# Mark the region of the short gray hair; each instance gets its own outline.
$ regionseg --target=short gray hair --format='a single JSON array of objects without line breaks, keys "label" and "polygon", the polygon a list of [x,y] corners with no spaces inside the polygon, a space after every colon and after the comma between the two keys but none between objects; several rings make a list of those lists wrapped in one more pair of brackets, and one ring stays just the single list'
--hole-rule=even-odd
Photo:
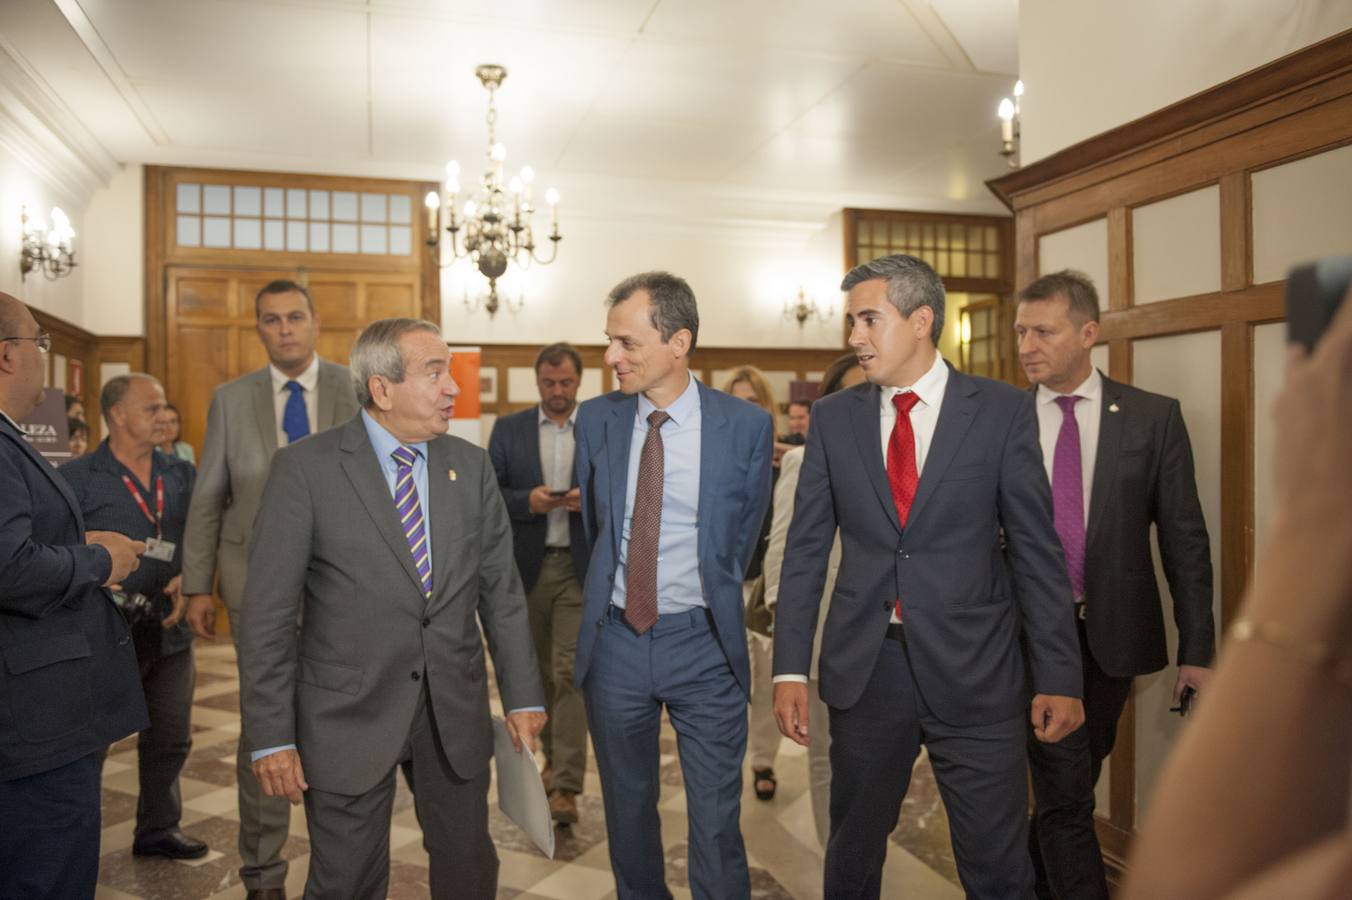
[{"label": "short gray hair", "polygon": [[153,376],[146,373],[129,373],[112,377],[104,385],[100,394],[100,408],[104,417],[108,418],[111,410],[121,402],[129,390],[133,381],[140,380],[148,381],[158,386],[160,382]]},{"label": "short gray hair", "polygon": [[939,344],[945,317],[945,292],[942,280],[932,267],[918,258],[900,253],[878,258],[855,267],[845,276],[840,288],[842,292],[847,292],[860,283],[881,278],[887,282],[886,295],[888,300],[903,316],[908,317],[922,306],[929,306],[933,313],[931,337],[935,345]]},{"label": "short gray hair", "polygon": [[1091,320],[1096,322],[1100,321],[1100,305],[1097,292],[1091,279],[1084,273],[1069,268],[1040,277],[1019,293],[1019,302],[1031,302],[1051,300],[1061,297],[1067,298],[1069,315],[1085,321]]},{"label": "short gray hair", "polygon": [[394,383],[403,383],[407,366],[399,342],[403,335],[417,331],[425,331],[441,336],[440,328],[430,321],[408,318],[388,318],[375,321],[367,326],[355,341],[349,359],[349,368],[358,400],[363,408],[371,408],[374,402],[369,389],[369,378],[379,375]]},{"label": "short gray hair", "polygon": [[647,292],[650,299],[651,323],[660,333],[663,342],[669,342],[676,332],[683,329],[689,330],[691,334],[690,352],[693,353],[697,342],[699,319],[695,296],[687,280],[664,271],[651,271],[626,278],[613,288],[607,297],[607,305],[612,307],[628,299],[635,293],[641,290]]}]

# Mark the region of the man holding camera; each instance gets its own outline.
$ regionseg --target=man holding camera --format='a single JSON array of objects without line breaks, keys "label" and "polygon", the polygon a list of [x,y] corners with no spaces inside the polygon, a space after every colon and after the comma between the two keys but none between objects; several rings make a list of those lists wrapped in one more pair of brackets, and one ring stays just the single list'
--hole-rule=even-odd
[{"label": "man holding camera", "polygon": [[71,484],[88,528],[122,534],[147,546],[138,569],[123,579],[114,597],[131,626],[139,671],[150,716],[150,727],[139,733],[138,750],[140,792],[132,854],[196,860],[209,852],[206,844],[183,833],[179,827],[182,810],[178,779],[191,747],[190,717],[195,674],[191,645],[194,637],[183,620],[184,599],[180,590],[181,546],[195,475],[193,466],[156,449],[164,435],[166,400],[162,386],[150,375],[132,374],[114,377],[104,386],[99,402],[108,426],[108,438],[91,454],[63,465],[61,473]]}]

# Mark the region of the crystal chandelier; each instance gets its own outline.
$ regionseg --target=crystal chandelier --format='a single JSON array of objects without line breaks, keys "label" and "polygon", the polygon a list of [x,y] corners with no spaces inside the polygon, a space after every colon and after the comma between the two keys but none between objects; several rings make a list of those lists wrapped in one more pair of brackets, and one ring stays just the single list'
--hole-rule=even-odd
[{"label": "crystal chandelier", "polygon": [[531,200],[535,171],[527,164],[508,182],[504,182],[505,146],[496,139],[495,92],[507,75],[506,69],[498,65],[480,65],[474,72],[488,92],[487,125],[488,138],[487,165],[478,185],[471,187],[460,209],[460,166],[454,159],[446,165],[445,203],[438,192],[429,192],[425,198],[430,232],[428,245],[438,248],[443,206],[449,253],[442,249],[442,258],[449,256],[448,264],[467,257],[488,281],[487,296],[465,303],[473,309],[481,304],[492,317],[500,307],[497,281],[507,272],[509,262],[527,269],[531,263],[546,265],[554,261],[561,236],[558,225],[559,193],[552,187],[545,192],[545,200],[550,209],[549,253],[547,257],[538,254],[531,221],[536,208]]}]

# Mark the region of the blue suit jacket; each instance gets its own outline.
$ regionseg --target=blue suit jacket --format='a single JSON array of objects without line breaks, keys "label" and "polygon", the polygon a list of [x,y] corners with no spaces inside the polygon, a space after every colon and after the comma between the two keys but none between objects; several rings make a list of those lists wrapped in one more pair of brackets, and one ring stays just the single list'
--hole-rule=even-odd
[{"label": "blue suit jacket", "polygon": [[[718,640],[744,693],[750,695],[750,675],[744,623],[743,577],[757,542],[770,497],[773,433],[770,415],[751,404],[702,385],[698,385],[701,407],[701,452],[698,509],[698,559],[704,598],[711,612]],[[582,517],[590,556],[585,571],[578,573],[584,584],[584,610],[576,657],[575,680],[580,687],[586,680],[597,625],[610,603],[623,529],[630,448],[638,397],[616,391],[581,404],[576,424],[578,482],[581,489]]]},{"label": "blue suit jacket", "polygon": [[[526,592],[530,592],[538,578],[542,564],[548,525],[546,516],[530,512],[529,497],[532,490],[545,482],[540,455],[539,405],[523,411],[498,419],[491,433],[488,450],[511,522],[515,560]],[[570,545],[576,572],[585,567],[586,545],[580,513],[569,514]],[[572,485],[577,485],[575,465]]]},{"label": "blue suit jacket", "polygon": [[815,403],[786,549],[776,615],[774,674],[808,674],[828,556],[839,526],[842,558],[821,644],[818,673],[822,698],[832,707],[850,709],[862,695],[884,641],[895,598],[901,598],[906,641],[916,681],[928,707],[942,721],[957,726],[988,724],[1026,713],[1027,685],[1020,643],[1021,629],[1035,692],[1081,697],[1080,653],[1063,553],[1053,525],[1051,494],[1042,463],[1032,396],[1007,384],[950,371],[943,405],[904,532],[892,498],[881,450],[879,387],[866,383]]},{"label": "blue suit jacket", "polygon": [[55,770],[149,725],[129,627],[101,587],[112,566],[106,549],[86,545],[82,518],[73,493],[60,475],[7,421],[0,417],[0,577],[0,782]]}]

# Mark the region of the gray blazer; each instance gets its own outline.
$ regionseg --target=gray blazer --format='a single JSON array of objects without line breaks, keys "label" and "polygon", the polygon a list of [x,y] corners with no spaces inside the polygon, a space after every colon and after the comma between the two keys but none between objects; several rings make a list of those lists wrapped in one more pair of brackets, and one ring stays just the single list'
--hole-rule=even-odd
[{"label": "gray blazer", "polygon": [[[259,507],[270,461],[277,448],[277,422],[269,368],[265,367],[224,384],[215,390],[209,412],[203,455],[190,508],[184,540],[182,583],[186,595],[211,593],[216,572],[220,572],[220,593],[227,607],[236,614],[240,610],[247,568],[247,545]],[[354,416],[359,411],[348,368],[320,359],[317,389],[317,429],[323,431]]]},{"label": "gray blazer", "polygon": [[460,778],[471,779],[487,769],[493,745],[481,626],[487,636],[505,709],[544,706],[524,595],[512,552],[510,523],[488,455],[462,439],[443,435],[428,444],[429,507],[434,593],[427,601],[383,474],[360,416],[344,424],[276,452],[254,531],[238,637],[243,727],[253,750],[296,744],[310,786],[347,796],[365,793],[390,772],[408,738],[424,684],[447,760]]}]

